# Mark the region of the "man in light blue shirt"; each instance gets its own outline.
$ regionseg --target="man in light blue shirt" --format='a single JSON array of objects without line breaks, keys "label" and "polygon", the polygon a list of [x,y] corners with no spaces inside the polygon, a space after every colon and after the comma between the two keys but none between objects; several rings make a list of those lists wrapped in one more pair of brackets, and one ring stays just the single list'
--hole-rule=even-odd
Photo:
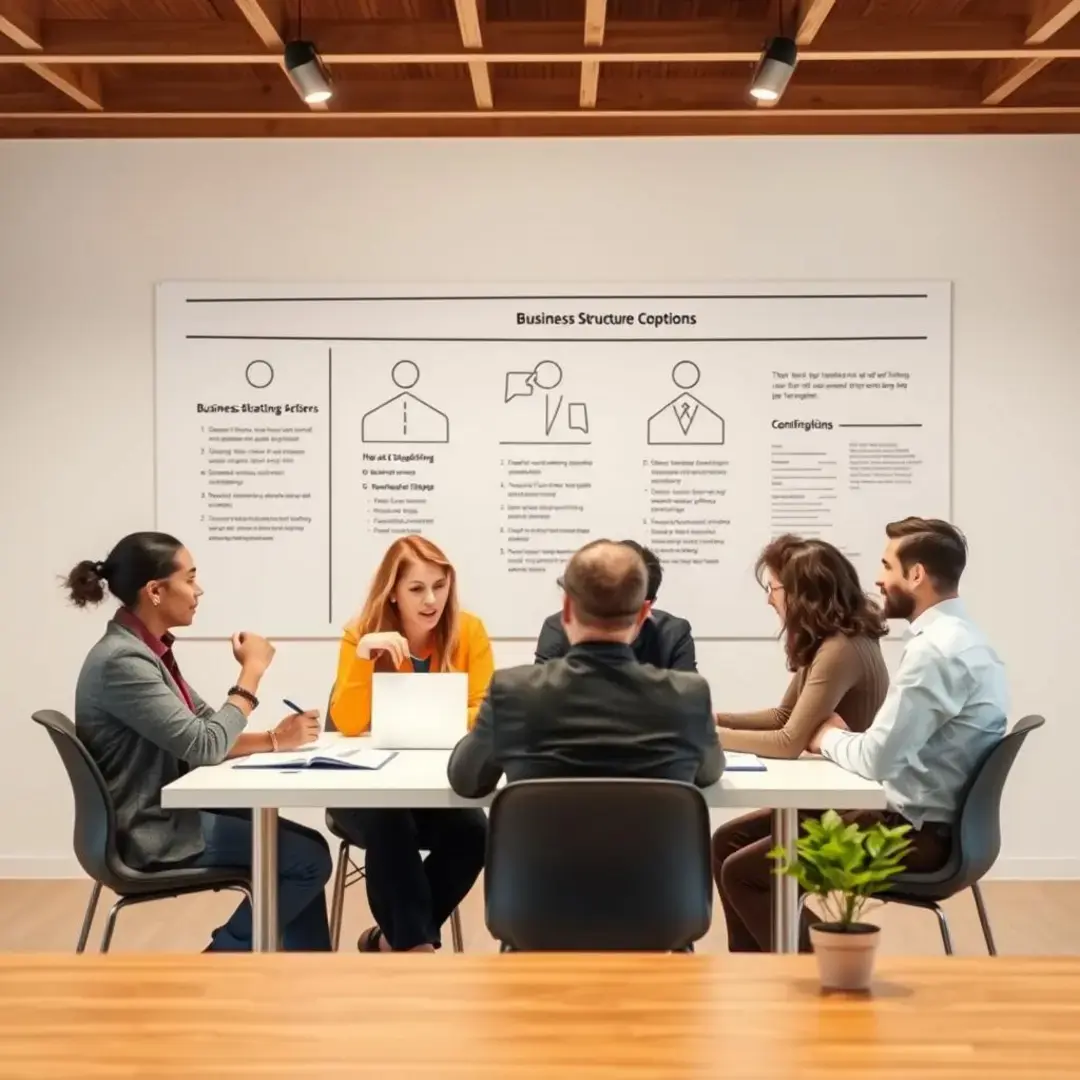
[{"label": "man in light blue shirt", "polygon": [[910,518],[886,526],[888,541],[878,582],[887,618],[909,620],[911,634],[886,698],[869,729],[860,735],[847,731],[839,717],[832,717],[817,733],[809,746],[844,768],[883,785],[889,810],[878,818],[892,825],[909,822],[914,846],[906,860],[907,870],[924,873],[937,869],[947,860],[961,800],[979,763],[1006,732],[1008,696],[1003,664],[958,599],[959,581],[966,564],[966,544],[960,531],[948,523],[932,519]]}]

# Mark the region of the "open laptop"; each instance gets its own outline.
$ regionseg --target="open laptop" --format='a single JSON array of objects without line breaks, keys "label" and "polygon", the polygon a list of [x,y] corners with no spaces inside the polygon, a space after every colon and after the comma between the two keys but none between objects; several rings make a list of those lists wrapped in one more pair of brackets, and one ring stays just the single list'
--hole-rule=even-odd
[{"label": "open laptop", "polygon": [[372,745],[379,749],[397,750],[412,749],[451,749],[467,731],[468,676],[464,672],[435,673],[377,673],[373,674],[371,729]]}]

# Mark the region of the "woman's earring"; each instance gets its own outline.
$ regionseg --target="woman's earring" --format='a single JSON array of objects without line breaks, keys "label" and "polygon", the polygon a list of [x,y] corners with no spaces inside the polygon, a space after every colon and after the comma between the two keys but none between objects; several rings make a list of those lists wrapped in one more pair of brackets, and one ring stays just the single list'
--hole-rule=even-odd
[{"label": "woman's earring", "polygon": [[160,602],[160,597],[156,595],[152,597],[152,602],[154,606],[159,606]]}]

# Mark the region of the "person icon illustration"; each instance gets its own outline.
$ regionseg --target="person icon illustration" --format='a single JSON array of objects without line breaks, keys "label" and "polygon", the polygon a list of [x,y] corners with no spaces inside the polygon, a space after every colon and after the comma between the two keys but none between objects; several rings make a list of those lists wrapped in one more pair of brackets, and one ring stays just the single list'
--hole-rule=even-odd
[{"label": "person icon illustration", "polygon": [[682,392],[647,420],[647,442],[651,445],[723,445],[725,441],[725,422],[721,416],[688,391],[696,386],[702,376],[698,365],[692,361],[686,360],[677,363],[672,370],[671,376],[674,383]]},{"label": "person icon illustration", "polygon": [[361,423],[361,441],[367,443],[447,443],[449,439],[449,421],[447,415],[413,394],[410,389],[419,381],[420,373],[418,366],[411,360],[399,360],[391,369],[391,379],[402,392],[364,414]]}]

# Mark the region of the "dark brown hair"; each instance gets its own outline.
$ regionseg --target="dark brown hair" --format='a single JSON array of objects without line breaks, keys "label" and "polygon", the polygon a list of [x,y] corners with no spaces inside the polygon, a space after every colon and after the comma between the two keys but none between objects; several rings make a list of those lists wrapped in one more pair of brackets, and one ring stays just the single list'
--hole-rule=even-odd
[{"label": "dark brown hair", "polygon": [[939,592],[949,592],[957,589],[966,564],[967,544],[961,531],[944,520],[910,517],[886,525],[886,534],[891,539],[900,541],[897,547],[897,555],[906,575],[915,564],[921,564]]},{"label": "dark brown hair", "polygon": [[622,630],[631,627],[645,602],[648,586],[648,572],[642,556],[630,545],[604,539],[592,542],[575,553],[559,583],[568,595],[577,618],[586,625],[605,630]]},{"label": "dark brown hair", "polygon": [[887,633],[887,625],[880,610],[863,591],[855,567],[836,547],[826,541],[800,538],[789,534],[778,537],[765,547],[755,565],[755,574],[764,586],[764,571],[769,570],[784,590],[785,614],[782,632],[789,669],[793,671],[809,665],[823,641],[835,635],[881,637]]},{"label": "dark brown hair", "polygon": [[125,607],[132,608],[137,602],[139,592],[147,583],[169,577],[176,570],[176,557],[183,545],[174,537],[160,532],[138,532],[126,536],[116,544],[104,561],[82,560],[67,574],[63,581],[71,602],[81,608],[99,603],[104,599],[106,587]]}]

